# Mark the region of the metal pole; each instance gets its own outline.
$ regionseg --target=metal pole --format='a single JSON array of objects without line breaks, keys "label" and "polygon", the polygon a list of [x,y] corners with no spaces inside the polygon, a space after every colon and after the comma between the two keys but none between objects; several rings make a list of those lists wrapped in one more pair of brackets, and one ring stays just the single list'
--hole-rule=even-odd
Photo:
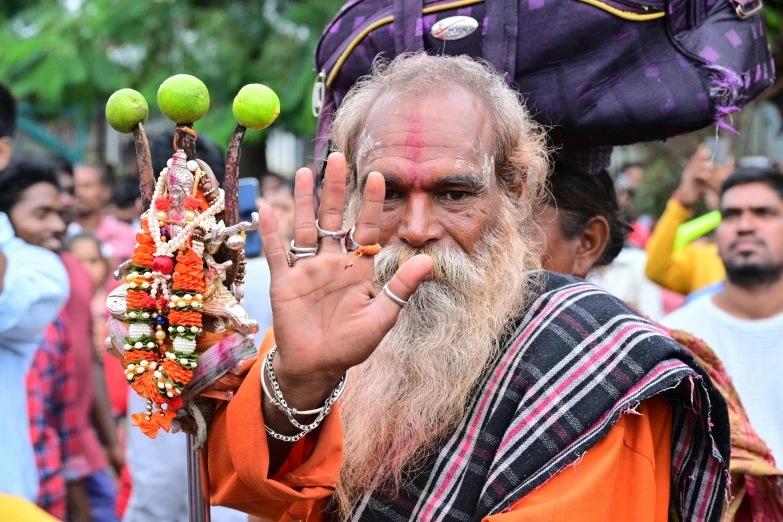
[{"label": "metal pole", "polygon": [[202,488],[201,457],[200,450],[195,449],[195,439],[193,435],[187,435],[188,445],[188,487],[189,509],[189,522],[210,522],[210,512],[208,499],[204,497]]}]

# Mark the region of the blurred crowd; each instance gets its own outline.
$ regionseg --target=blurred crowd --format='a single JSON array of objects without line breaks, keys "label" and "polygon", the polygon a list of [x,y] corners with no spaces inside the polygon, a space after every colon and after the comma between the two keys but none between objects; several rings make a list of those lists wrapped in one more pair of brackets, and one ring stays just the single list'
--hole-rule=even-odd
[{"label": "blurred crowd", "polygon": [[[113,172],[103,165],[73,164],[61,157],[18,157],[14,155],[15,105],[9,91],[0,85],[0,268],[4,274],[0,294],[0,420],[6,428],[0,438],[0,455],[7,471],[0,475],[0,493],[10,494],[7,509],[24,509],[21,498],[33,501],[42,511],[34,516],[79,521],[187,520],[186,440],[184,434],[162,434],[154,441],[127,427],[129,414],[144,409],[143,401],[127,386],[121,363],[104,350],[107,295],[118,285],[112,271],[133,254],[142,208],[137,172]],[[645,315],[667,327],[688,332],[706,341],[711,349],[700,361],[743,399],[735,405],[753,427],[751,449],[763,457],[783,459],[783,425],[777,418],[783,387],[778,375],[783,363],[780,339],[783,334],[783,176],[778,165],[766,160],[714,162],[714,150],[702,145],[692,156],[662,216],[643,215],[634,208],[634,195],[646,177],[644,164],[624,164],[613,178],[605,171],[591,177],[557,164],[549,180],[547,198],[536,210],[541,230],[543,268],[585,278],[626,301]],[[294,190],[292,181],[270,174],[253,185],[255,207],[266,201],[275,212],[283,242],[293,238]],[[261,251],[248,261],[244,307],[263,329],[272,324],[268,270]],[[211,166],[220,182],[224,176],[222,150],[203,136],[198,141],[197,155]],[[149,136],[154,170],[160,172],[171,154],[171,135]],[[213,520],[247,520],[247,514],[213,508]],[[163,487],[174,500],[157,506],[141,499],[154,498]]]}]

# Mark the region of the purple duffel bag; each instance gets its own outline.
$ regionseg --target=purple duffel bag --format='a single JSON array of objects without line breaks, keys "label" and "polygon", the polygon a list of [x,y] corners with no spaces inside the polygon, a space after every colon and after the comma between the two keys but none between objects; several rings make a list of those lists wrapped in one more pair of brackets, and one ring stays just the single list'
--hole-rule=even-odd
[{"label": "purple duffel bag", "polygon": [[432,53],[472,56],[485,59],[517,86],[537,120],[551,128],[552,140],[569,148],[598,147],[662,139],[706,127],[745,105],[774,82],[774,67],[767,41],[760,0],[455,0],[349,0],[328,26],[317,46],[315,60],[319,76],[313,94],[314,113],[319,116],[317,153],[322,159],[328,150],[325,140],[333,113],[356,80],[369,72],[376,55],[391,58],[403,52],[425,49]]}]

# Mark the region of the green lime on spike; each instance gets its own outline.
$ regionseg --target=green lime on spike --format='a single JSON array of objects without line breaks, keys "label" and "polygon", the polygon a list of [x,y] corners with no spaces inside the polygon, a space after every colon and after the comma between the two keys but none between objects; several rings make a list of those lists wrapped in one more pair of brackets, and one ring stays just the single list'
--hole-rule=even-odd
[{"label": "green lime on spike", "polygon": [[243,126],[247,128],[258,130],[264,129],[273,123],[280,113],[280,102],[278,97],[272,89],[261,84],[250,84],[243,87],[234,99],[233,108],[233,113],[238,122]]},{"label": "green lime on spike", "polygon": [[192,75],[180,74],[169,78],[162,83],[157,94],[158,105],[165,116],[178,124],[191,124],[202,118],[209,109],[210,102],[208,89],[202,81]]},{"label": "green lime on spike", "polygon": [[131,133],[138,123],[146,123],[149,115],[149,110],[148,105],[144,97],[138,92],[132,89],[127,88],[116,91],[109,99],[106,106],[106,116],[107,120],[112,127],[119,132],[124,133]]}]

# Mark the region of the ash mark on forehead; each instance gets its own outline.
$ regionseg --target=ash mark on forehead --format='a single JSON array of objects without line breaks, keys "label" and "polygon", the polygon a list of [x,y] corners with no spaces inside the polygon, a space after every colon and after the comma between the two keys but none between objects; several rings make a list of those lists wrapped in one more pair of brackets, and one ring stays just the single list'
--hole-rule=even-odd
[{"label": "ash mark on forehead", "polygon": [[360,137],[356,155],[356,159],[357,167],[360,169],[369,162],[371,153],[382,146],[381,140],[375,140],[371,134],[365,131]]},{"label": "ash mark on forehead", "polygon": [[481,171],[485,179],[485,180],[489,180],[494,172],[494,156],[484,152],[481,159]]}]

